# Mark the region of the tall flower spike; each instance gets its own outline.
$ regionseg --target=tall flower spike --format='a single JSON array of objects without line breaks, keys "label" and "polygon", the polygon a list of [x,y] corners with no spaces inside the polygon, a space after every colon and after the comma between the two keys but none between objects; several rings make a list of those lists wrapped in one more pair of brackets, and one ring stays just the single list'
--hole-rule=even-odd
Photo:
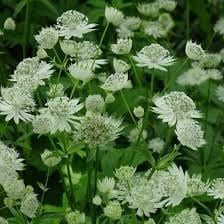
[{"label": "tall flower spike", "polygon": [[177,122],[175,133],[176,133],[177,137],[181,144],[190,148],[194,150],[196,150],[206,144],[206,142],[203,136],[204,134],[204,133],[201,129],[201,128],[197,122],[191,119],[184,119],[186,120],[181,120]]},{"label": "tall flower spike", "polygon": [[196,118],[201,118],[201,116],[200,112],[196,110],[196,106],[192,99],[189,97],[183,92],[174,91],[161,97],[154,97],[153,101],[156,107],[152,107],[153,111],[154,112],[160,115],[157,117],[163,121],[163,122],[167,122],[169,126],[174,126],[177,122],[178,121],[185,119]]},{"label": "tall flower spike", "polygon": [[71,10],[64,12],[61,16],[57,18],[57,23],[56,27],[59,33],[59,36],[63,36],[65,39],[69,39],[73,37],[82,38],[83,38],[83,35],[90,32],[94,30],[93,28],[97,25],[95,24],[88,24],[88,18],[83,14],[75,10]]},{"label": "tall flower spike", "polygon": [[137,66],[142,67],[146,67],[149,69],[156,69],[164,71],[167,71],[166,67],[171,65],[174,63],[175,59],[171,56],[170,57],[170,52],[160,45],[158,44],[151,44],[151,45],[143,47],[142,50],[139,51],[136,56],[133,57],[136,62],[137,62]]}]

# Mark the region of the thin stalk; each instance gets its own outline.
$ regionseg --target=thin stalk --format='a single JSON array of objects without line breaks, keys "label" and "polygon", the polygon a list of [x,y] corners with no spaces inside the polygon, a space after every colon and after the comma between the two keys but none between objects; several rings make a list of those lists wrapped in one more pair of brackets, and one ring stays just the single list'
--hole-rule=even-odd
[{"label": "thin stalk", "polygon": [[72,180],[70,167],[69,164],[70,166],[69,155],[67,159],[66,157],[66,166],[69,182],[70,191],[71,203],[72,201],[71,205],[71,209],[74,210],[75,208],[75,197],[74,193]]},{"label": "thin stalk", "polygon": [[186,42],[189,38],[190,30],[190,1],[188,0],[186,0]]},{"label": "thin stalk", "polygon": [[124,95],[122,90],[120,90],[121,96],[124,103],[127,109],[132,120],[137,128],[138,128],[138,125],[132,113],[128,103]]},{"label": "thin stalk", "polygon": [[197,199],[193,197],[191,197],[191,199],[203,208],[204,208],[204,211],[205,209],[212,218],[213,215],[209,208]]},{"label": "thin stalk", "polygon": [[151,78],[150,91],[151,89],[151,99],[153,97],[154,85],[154,80],[155,78],[154,71],[152,71]]},{"label": "thin stalk", "polygon": [[137,72],[136,67],[131,56],[129,55],[131,54],[128,54],[128,58],[132,67],[135,77],[136,81],[137,82],[139,87],[142,87],[142,85]]},{"label": "thin stalk", "polygon": [[[95,161],[95,169],[94,184],[94,195],[92,196],[95,196],[97,191],[97,186],[98,174],[99,158],[99,149],[97,146],[96,150]],[[93,224],[96,224],[96,207],[94,204],[93,209]]]},{"label": "thin stalk", "polygon": [[105,37],[105,35],[108,29],[109,25],[108,21],[101,37],[99,44],[99,48],[101,48],[103,41]]},{"label": "thin stalk", "polygon": [[50,172],[50,168],[48,168],[45,182],[44,187],[41,198],[40,203],[38,215],[38,217],[40,217],[42,212],[42,207],[46,191],[49,179]]},{"label": "thin stalk", "polygon": [[72,99],[73,96],[76,88],[79,82],[77,79],[75,83],[73,86],[73,87],[72,91],[70,95],[70,99]]},{"label": "thin stalk", "polygon": [[30,0],[26,0],[26,8],[25,15],[24,30],[24,31],[23,48],[22,46],[23,54],[23,58],[27,57],[26,56],[26,47],[28,35],[29,23],[30,6]]},{"label": "thin stalk", "polygon": [[58,54],[55,48],[53,48],[53,51],[57,59],[62,66],[63,63]]}]

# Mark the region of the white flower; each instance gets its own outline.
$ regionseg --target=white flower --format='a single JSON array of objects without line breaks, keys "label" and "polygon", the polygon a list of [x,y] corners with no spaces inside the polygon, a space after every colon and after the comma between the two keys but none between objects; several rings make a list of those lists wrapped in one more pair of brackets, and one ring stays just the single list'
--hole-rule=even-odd
[{"label": "white flower", "polygon": [[217,69],[207,69],[206,71],[206,75],[208,79],[217,80],[221,80],[222,79],[222,75],[220,71]]},{"label": "white flower", "polygon": [[115,170],[114,174],[116,178],[117,178],[121,181],[127,181],[131,179],[134,175],[136,171],[136,168],[131,166],[121,166],[120,168]]},{"label": "white flower", "polygon": [[156,137],[158,138],[151,139],[148,144],[148,148],[153,150],[153,152],[161,153],[163,151],[165,144],[164,140],[160,139],[162,138]]},{"label": "white flower", "polygon": [[93,204],[97,205],[101,205],[102,204],[102,200],[100,196],[99,195],[95,195],[97,196],[94,196],[93,201],[92,199]]},{"label": "white flower", "polygon": [[144,108],[140,106],[136,107],[135,107],[133,111],[134,115],[138,118],[142,118],[144,115]]},{"label": "white flower", "polygon": [[214,31],[220,34],[220,35],[224,35],[224,18],[220,18],[216,23],[214,27]]},{"label": "white flower", "polygon": [[38,57],[33,57],[31,58],[27,58],[25,59],[17,65],[16,69],[11,77],[11,81],[16,82],[18,86],[19,86],[23,89],[30,91],[34,91],[39,85],[43,85],[45,84],[44,79],[49,79],[54,70],[51,68],[54,66],[43,61],[40,61]]},{"label": "white flower", "polygon": [[116,73],[123,73],[127,72],[130,68],[130,65],[125,62],[125,61],[118,59],[114,58],[113,61],[113,66]]},{"label": "white flower", "polygon": [[183,92],[174,91],[161,97],[154,97],[153,101],[156,107],[152,108],[155,113],[159,114],[158,118],[163,120],[161,121],[166,122],[167,122],[169,126],[173,126],[177,123],[176,122],[184,119],[195,118],[200,118],[201,114],[196,110],[196,108],[195,104],[191,98],[187,96],[184,92]]},{"label": "white flower", "polygon": [[144,31],[148,36],[153,36],[155,39],[165,37],[167,35],[167,31],[162,25],[159,21],[148,21],[143,23]]},{"label": "white flower", "polygon": [[39,59],[43,59],[48,57],[48,55],[46,51],[42,48],[38,48],[37,52],[36,53],[36,54]]},{"label": "white flower", "polygon": [[157,0],[158,3],[160,8],[162,8],[168,11],[172,11],[176,8],[177,2],[173,0]]},{"label": "white flower", "polygon": [[188,57],[193,60],[200,60],[205,54],[204,50],[202,49],[201,45],[195,44],[197,43],[192,42],[192,40],[189,40],[189,42],[188,40],[185,48],[185,52]]},{"label": "white flower", "polygon": [[203,136],[204,134],[204,132],[202,131],[200,126],[197,121],[195,121],[191,119],[187,119],[183,120],[179,120],[177,123],[175,132],[177,136],[177,137],[181,144],[190,148],[194,150],[196,150],[206,144],[206,143]]},{"label": "white flower", "polygon": [[174,164],[168,168],[168,182],[166,183],[165,184],[167,199],[163,200],[166,204],[166,206],[172,205],[173,206],[179,205],[184,198],[186,197],[187,193],[187,186],[188,174],[185,172],[183,170],[180,166],[179,168]]},{"label": "white flower", "polygon": [[157,2],[152,2],[154,3],[144,3],[138,4],[137,9],[139,12],[140,13],[145,16],[154,17],[152,18],[158,17],[159,13],[160,6],[159,5]]},{"label": "white flower", "polygon": [[112,52],[118,55],[123,54],[127,54],[131,51],[132,45],[132,40],[130,39],[126,39],[120,38],[118,39],[116,44],[112,44],[111,47]]},{"label": "white flower", "polygon": [[59,36],[63,36],[65,39],[69,39],[73,37],[82,38],[83,38],[83,35],[90,32],[94,30],[93,28],[97,25],[95,24],[88,24],[88,18],[83,14],[75,10],[71,10],[64,12],[61,16],[57,18],[57,23],[56,27],[59,33]]},{"label": "white flower", "polygon": [[97,185],[97,189],[98,189],[100,193],[106,194],[110,194],[114,189],[115,185],[115,181],[113,177],[105,177],[101,180],[98,180]]},{"label": "white flower", "polygon": [[120,203],[117,201],[109,201],[109,203],[107,205],[104,209],[104,215],[109,218],[113,220],[117,220],[121,218],[122,213],[122,209]]},{"label": "white flower", "polygon": [[114,73],[109,76],[101,87],[103,89],[107,91],[115,92],[120,90],[124,88],[130,88],[131,84],[129,80],[128,79],[128,74],[126,73]]},{"label": "white flower", "polygon": [[218,178],[214,179],[211,183],[210,187],[208,191],[208,195],[211,196],[215,199],[224,199],[224,178]]},{"label": "white flower", "polygon": [[9,17],[5,20],[3,27],[4,25],[4,29],[7,30],[13,30],[11,31],[15,30],[16,26],[15,20],[13,18]]},{"label": "white flower", "polygon": [[159,16],[158,21],[167,32],[171,30],[174,26],[174,22],[170,14],[168,13],[163,13]]},{"label": "white flower", "polygon": [[138,17],[134,17],[134,16],[132,17],[126,17],[122,23],[121,25],[120,23],[120,28],[124,27],[129,30],[133,31],[138,29],[140,27],[141,23],[141,19]]},{"label": "white flower", "polygon": [[86,110],[89,111],[96,113],[102,113],[104,109],[105,105],[104,99],[101,95],[97,94],[93,95],[90,95],[86,98],[85,103]]},{"label": "white flower", "polygon": [[85,214],[80,212],[81,211],[76,210],[71,212],[70,212],[65,215],[65,218],[68,224],[85,224],[86,220]]},{"label": "white flower", "polygon": [[207,193],[208,190],[210,185],[209,181],[204,182],[203,183],[202,178],[200,174],[194,174],[190,177],[189,175],[188,178],[188,190],[187,194],[190,196],[196,196],[201,195]]},{"label": "white flower", "polygon": [[221,62],[222,58],[221,58],[220,54],[216,53],[207,53],[203,55],[199,58],[199,63],[197,64],[201,67],[206,68],[216,68]]},{"label": "white flower", "polygon": [[60,43],[61,50],[62,50],[64,54],[69,55],[70,55],[70,56],[74,54],[75,50],[75,41],[73,40],[63,39],[65,40],[62,40],[58,43]]},{"label": "white flower", "polygon": [[149,69],[156,69],[166,71],[168,70],[165,67],[169,66],[173,64],[175,59],[171,56],[170,55],[169,51],[165,49],[165,48],[158,44],[151,44],[151,45],[143,47],[142,50],[137,53],[137,54],[138,55],[133,57],[136,62],[137,62],[137,66],[142,67],[146,67]]},{"label": "white flower", "polygon": [[224,102],[224,86],[221,85],[217,87],[216,91],[216,95],[220,101]]},{"label": "white flower", "polygon": [[0,218],[0,223],[3,224],[8,224],[8,222],[5,218],[1,217]]},{"label": "white flower", "polygon": [[29,113],[31,113],[35,105],[35,103],[33,99],[31,94],[27,92],[25,92],[20,88],[16,86],[12,86],[14,87],[6,88],[2,88],[1,90],[0,105],[0,114],[2,115],[6,115],[6,116],[5,120],[8,121],[12,119],[13,119],[16,124],[18,124],[20,119],[21,120],[25,122],[31,121],[33,117],[34,116]]},{"label": "white flower", "polygon": [[48,150],[43,150],[45,151],[41,154],[41,158],[44,164],[48,167],[53,167],[57,165],[59,162],[60,164],[61,159],[56,153]]},{"label": "white flower", "polygon": [[199,214],[197,213],[195,208],[191,209],[191,210],[187,208],[187,209],[182,210],[181,212],[176,214],[177,215],[172,216],[169,218],[169,222],[165,222],[165,224],[202,224]]},{"label": "white flower", "polygon": [[105,15],[107,22],[111,23],[115,26],[119,26],[123,21],[124,20],[124,16],[122,12],[119,10],[115,8],[106,6],[105,11]]},{"label": "white flower", "polygon": [[38,43],[39,44],[41,48],[46,49],[52,49],[56,44],[58,40],[58,34],[57,30],[56,30],[52,27],[48,27],[46,28],[42,28],[42,29],[37,36],[36,34],[35,37],[35,38]]},{"label": "white flower", "polygon": [[186,86],[192,86],[199,85],[204,82],[208,79],[208,77],[205,70],[199,67],[195,67],[191,68],[186,71],[177,78],[177,82],[179,85]]},{"label": "white flower", "polygon": [[99,114],[92,114],[89,116],[87,116],[80,120],[80,124],[75,126],[76,130],[74,133],[74,137],[76,141],[81,142],[86,144],[91,148],[96,148],[96,147],[105,145],[110,142],[115,140],[120,134],[123,128],[121,125],[123,120],[119,119],[114,119],[114,118]]}]

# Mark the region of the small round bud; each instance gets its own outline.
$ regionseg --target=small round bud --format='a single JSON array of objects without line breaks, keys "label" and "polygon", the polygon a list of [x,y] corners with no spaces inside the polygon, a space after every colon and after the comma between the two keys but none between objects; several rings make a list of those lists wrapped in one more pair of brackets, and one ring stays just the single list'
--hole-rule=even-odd
[{"label": "small round bud", "polygon": [[16,26],[16,24],[13,18],[10,17],[6,19],[4,23],[4,29],[7,30],[13,30],[11,31],[15,30]]},{"label": "small round bud", "polygon": [[46,150],[41,154],[41,158],[44,164],[48,167],[53,167],[57,165],[59,162],[60,164],[61,159],[60,157],[56,155],[57,154],[48,150]]},{"label": "small round bud", "polygon": [[126,180],[126,181],[131,179],[135,173],[136,172],[136,168],[131,166],[121,166],[120,168],[115,170],[114,175],[120,180]]},{"label": "small round bud", "polygon": [[89,111],[97,113],[102,113],[104,109],[105,104],[104,100],[102,96],[98,94],[94,95],[91,95],[86,98],[85,103],[86,110]]},{"label": "small round bud", "polygon": [[41,48],[46,49],[51,49],[57,44],[58,40],[58,34],[57,30],[52,27],[48,27],[46,28],[42,28],[42,29],[37,36],[36,34],[35,37],[35,38],[38,43],[39,44]]},{"label": "small round bud", "polygon": [[115,100],[115,98],[113,94],[112,93],[108,93],[106,96],[105,101],[106,104],[109,104],[114,102]]},{"label": "small round bud", "polygon": [[124,17],[123,13],[119,10],[115,8],[106,6],[105,11],[105,16],[108,23],[112,23],[114,26],[118,26],[123,22],[124,18]]},{"label": "small round bud", "polygon": [[104,208],[104,212],[105,216],[106,216],[111,219],[114,220],[120,219],[120,218],[122,214],[122,209],[120,203],[117,201],[110,201],[106,207]]},{"label": "small round bud", "polygon": [[43,59],[48,57],[47,53],[43,48],[39,48],[37,51],[37,53],[36,53],[38,58],[41,59]]},{"label": "small round bud", "polygon": [[136,107],[135,107],[133,112],[136,117],[138,118],[142,118],[144,115],[144,108],[140,106]]},{"label": "small round bud", "polygon": [[191,40],[189,41],[188,41],[186,45],[185,52],[188,57],[193,60],[200,60],[205,54],[204,50],[202,49],[201,45],[199,45],[195,43],[194,44]]},{"label": "small round bud", "polygon": [[78,212],[80,211],[75,210],[75,211],[67,213],[65,216],[66,220],[68,224],[84,224],[85,222],[85,214],[83,213]]},{"label": "small round bud", "polygon": [[97,205],[101,205],[102,204],[102,200],[100,196],[98,195],[96,195],[93,199],[93,201],[92,199],[93,204]]}]

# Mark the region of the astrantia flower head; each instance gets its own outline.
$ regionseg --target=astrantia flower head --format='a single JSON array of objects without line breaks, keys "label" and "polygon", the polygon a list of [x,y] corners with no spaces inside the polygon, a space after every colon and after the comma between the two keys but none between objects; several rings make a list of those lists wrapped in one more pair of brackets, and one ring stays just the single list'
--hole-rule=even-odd
[{"label": "astrantia flower head", "polygon": [[21,204],[20,211],[24,214],[30,218],[34,218],[36,216],[39,205],[39,202],[37,198],[37,195],[33,193],[29,193],[22,199]]},{"label": "astrantia flower head", "polygon": [[164,140],[160,139],[162,138],[156,137],[158,138],[151,139],[148,144],[148,148],[153,150],[153,152],[161,153],[163,151],[165,144]]},{"label": "astrantia flower head", "polygon": [[77,210],[70,212],[65,215],[65,218],[68,224],[85,224],[86,218],[85,219],[85,214],[80,212]]},{"label": "astrantia flower head", "polygon": [[115,181],[113,177],[105,177],[101,180],[98,180],[97,185],[97,189],[98,189],[100,193],[106,194],[110,194],[114,189],[115,185]]},{"label": "astrantia flower head", "polygon": [[81,120],[79,125],[76,125],[77,132],[76,130],[73,136],[77,139],[75,140],[82,142],[86,144],[91,148],[96,148],[96,147],[104,145],[114,140],[119,136],[122,129],[123,129],[121,125],[123,120],[119,119],[115,119],[111,117],[109,117],[105,115],[95,114],[90,115],[92,116],[87,116],[83,119]]},{"label": "astrantia flower head", "polygon": [[209,181],[204,182],[203,183],[202,178],[200,174],[196,175],[198,174],[193,174],[192,177],[188,177],[188,190],[187,194],[190,196],[196,196],[201,195],[207,193],[208,190],[210,185]]},{"label": "astrantia flower head", "polygon": [[148,220],[143,223],[145,224],[156,224],[154,220],[152,218],[148,219]]},{"label": "astrantia flower head", "polygon": [[185,52],[188,57],[189,58],[193,60],[200,60],[205,54],[204,50],[202,49],[201,45],[195,43],[190,40],[189,41],[188,40],[185,48]]},{"label": "astrantia flower head", "polygon": [[221,73],[218,69],[207,69],[206,72],[207,79],[216,80],[221,80],[223,77]]},{"label": "astrantia flower head", "polygon": [[132,17],[126,17],[120,26],[121,27],[125,27],[129,30],[133,31],[138,29],[140,27],[141,23],[141,19],[138,17],[134,17],[134,16]]},{"label": "astrantia flower head", "polygon": [[224,199],[224,178],[216,178],[218,179],[214,179],[211,183],[210,188],[208,190],[208,195],[214,198],[215,199]]},{"label": "astrantia flower head", "polygon": [[153,107],[153,112],[159,114],[158,118],[163,120],[161,121],[166,122],[167,122],[169,126],[173,126],[177,123],[176,122],[184,119],[195,118],[200,118],[201,114],[196,110],[196,106],[192,99],[189,97],[183,92],[174,91],[161,97],[154,97],[153,101],[156,107]]},{"label": "astrantia flower head", "polygon": [[104,109],[105,105],[104,99],[101,95],[97,94],[95,95],[90,95],[86,98],[85,103],[86,110],[89,111],[96,113],[102,113]]},{"label": "astrantia flower head", "polygon": [[43,59],[48,57],[48,54],[47,53],[43,48],[39,47],[36,53],[36,55],[39,59]]},{"label": "astrantia flower head", "polygon": [[168,13],[163,13],[159,16],[158,21],[167,32],[171,30],[174,26],[174,22],[170,14]]},{"label": "astrantia flower head", "polygon": [[65,55],[73,55],[75,50],[75,42],[76,41],[72,40],[65,39],[60,41],[60,45],[61,49]]},{"label": "astrantia flower head", "polygon": [[54,70],[51,68],[54,66],[43,61],[40,61],[38,57],[33,57],[31,58],[27,58],[25,59],[17,65],[16,69],[11,77],[11,81],[16,82],[18,86],[29,91],[34,91],[39,85],[43,85],[45,84],[44,79],[49,79]]},{"label": "astrantia flower head", "polygon": [[25,190],[25,186],[24,181],[20,179],[21,180],[17,179],[6,179],[4,183],[2,185],[8,197],[15,200],[20,199],[24,196]]},{"label": "astrantia flower head", "polygon": [[127,181],[131,179],[135,173],[136,172],[136,168],[131,166],[123,166],[118,169],[116,169],[114,173],[115,177],[122,181]]},{"label": "astrantia flower head", "polygon": [[158,44],[153,44],[155,43],[151,44],[151,45],[143,47],[141,51],[138,52],[136,56],[133,57],[136,62],[137,62],[137,66],[142,67],[146,67],[149,69],[156,69],[166,71],[168,70],[165,67],[169,66],[173,64],[175,59],[171,56],[170,55],[169,51],[165,49],[165,48]]},{"label": "astrantia flower head", "polygon": [[41,158],[44,164],[48,167],[53,167],[60,163],[61,159],[56,153],[48,150],[46,150],[41,154]]},{"label": "astrantia flower head", "polygon": [[135,107],[133,111],[134,115],[138,118],[142,118],[144,115],[144,108],[141,106],[137,106],[139,107]]},{"label": "astrantia flower head", "polygon": [[165,182],[165,185],[167,197],[164,202],[165,202],[167,206],[171,205],[174,206],[179,205],[184,198],[186,197],[187,193],[187,180],[188,176],[186,172],[185,173],[181,167],[178,168],[175,164],[173,164],[169,167],[168,168],[168,179],[166,184]]},{"label": "astrantia flower head", "polygon": [[114,58],[113,61],[113,66],[116,73],[123,73],[127,72],[130,68],[130,65],[125,62],[125,61],[118,59]]},{"label": "astrantia flower head", "polygon": [[[224,215],[222,214],[220,214],[217,219],[217,224],[224,224]],[[212,224],[213,224],[213,223],[212,222]]]},{"label": "astrantia flower head", "polygon": [[53,132],[60,131],[65,131],[70,132],[71,130],[71,125],[76,125],[78,120],[81,119],[75,115],[75,114],[83,108],[83,104],[79,104],[79,99],[69,99],[68,97],[64,96],[62,97],[56,97],[47,101],[46,105],[47,107],[47,112],[45,107],[43,112],[42,110],[42,113],[47,113],[48,110],[49,111],[51,115],[55,117],[57,125],[54,126],[55,129],[51,131]]},{"label": "astrantia flower head", "polygon": [[102,203],[102,198],[98,195],[94,196],[94,197],[92,201],[94,205],[101,205]]},{"label": "astrantia flower head", "polygon": [[157,0],[158,3],[160,8],[162,8],[168,11],[172,11],[176,8],[177,2],[173,0]]},{"label": "astrantia flower head", "polygon": [[118,37],[118,38],[123,39],[128,39],[134,37],[134,31],[131,30],[124,26],[119,26],[116,30]]},{"label": "astrantia flower head", "polygon": [[200,57],[199,62],[199,66],[203,67],[204,68],[215,68],[221,63],[221,59],[222,59],[220,55],[221,54],[215,53],[208,53],[204,54],[204,55]]},{"label": "astrantia flower head", "polygon": [[186,86],[192,86],[199,85],[206,81],[208,78],[208,77],[205,70],[197,66],[197,67],[190,68],[182,74],[177,78],[177,82],[179,85]]},{"label": "astrantia flower head", "polygon": [[199,214],[197,213],[195,208],[191,209],[192,210],[188,209],[185,209],[183,210],[179,213],[173,216],[172,216],[169,218],[169,222],[164,223],[167,224],[187,224],[185,223],[190,224],[202,224]]},{"label": "astrantia flower head", "polygon": [[54,132],[55,128],[56,124],[57,126],[57,121],[55,117],[50,114],[50,113],[45,110],[40,114],[35,116],[33,120],[32,121],[33,132],[41,135],[46,134],[52,132]]},{"label": "astrantia flower head", "polygon": [[186,119],[184,120],[179,120],[177,123],[175,132],[177,136],[177,137],[181,144],[190,148],[194,150],[196,150],[206,144],[204,137],[203,138],[204,133],[201,129],[201,128],[197,121],[195,121],[191,119]]},{"label": "astrantia flower head", "polygon": [[221,34],[219,35],[224,35],[224,17],[222,18],[220,18],[216,23],[214,27],[214,30],[215,32]]},{"label": "astrantia flower head", "polygon": [[145,16],[154,17],[152,18],[158,17],[159,13],[160,6],[159,6],[158,2],[155,2],[151,3],[144,3],[138,4],[137,9],[139,12],[140,13]]},{"label": "astrantia flower head", "polygon": [[56,44],[58,40],[58,33],[56,29],[52,27],[48,27],[46,28],[42,28],[42,29],[37,36],[36,34],[35,37],[35,38],[38,43],[39,44],[41,48],[46,49],[52,49]]},{"label": "astrantia flower head", "polygon": [[1,88],[0,107],[0,114],[2,115],[6,115],[6,116],[5,120],[8,121],[12,119],[13,119],[16,124],[18,124],[20,119],[21,120],[25,122],[30,121],[31,121],[33,117],[33,115],[31,115],[31,113],[35,105],[35,103],[32,96],[29,92],[24,91],[20,88],[16,86],[12,86],[14,87],[6,88]]},{"label": "astrantia flower head", "polygon": [[129,88],[131,87],[131,83],[128,79],[128,74],[126,73],[114,73],[109,76],[101,87],[103,89],[107,91],[114,92],[118,91],[124,88]]},{"label": "astrantia flower head", "polygon": [[122,209],[120,203],[117,201],[110,201],[104,209],[104,215],[109,218],[113,220],[116,220],[121,218],[122,213]]},{"label": "astrantia flower head", "polygon": [[4,25],[4,29],[7,30],[13,30],[11,31],[15,30],[16,26],[15,20],[13,18],[9,17],[5,20],[3,27]]},{"label": "astrantia flower head", "polygon": [[118,26],[123,22],[124,18],[124,14],[119,10],[113,7],[106,6],[105,11],[105,15],[107,22],[113,24],[114,26]]},{"label": "astrantia flower head", "polygon": [[220,101],[224,102],[224,86],[221,85],[217,87],[216,91],[216,95]]},{"label": "astrantia flower head", "polygon": [[90,32],[94,30],[93,28],[97,25],[95,24],[88,24],[88,18],[83,14],[75,10],[70,10],[65,12],[61,15],[61,16],[57,18],[57,23],[56,27],[59,33],[59,36],[63,36],[65,39],[69,39],[72,37],[83,38],[83,35]]},{"label": "astrantia flower head", "polygon": [[55,84],[50,84],[50,88],[48,92],[47,90],[47,94],[49,98],[55,98],[53,97],[63,96],[64,94],[64,87],[62,83],[57,83]]},{"label": "astrantia flower head", "polygon": [[130,39],[125,39],[122,38],[118,39],[116,44],[112,44],[111,47],[112,52],[119,55],[122,54],[127,54],[131,51],[132,45],[132,40]]},{"label": "astrantia flower head", "polygon": [[143,25],[144,30],[145,34],[147,34],[149,36],[153,36],[155,39],[165,37],[167,35],[167,31],[162,25],[159,21],[146,21],[148,22],[144,22]]}]

